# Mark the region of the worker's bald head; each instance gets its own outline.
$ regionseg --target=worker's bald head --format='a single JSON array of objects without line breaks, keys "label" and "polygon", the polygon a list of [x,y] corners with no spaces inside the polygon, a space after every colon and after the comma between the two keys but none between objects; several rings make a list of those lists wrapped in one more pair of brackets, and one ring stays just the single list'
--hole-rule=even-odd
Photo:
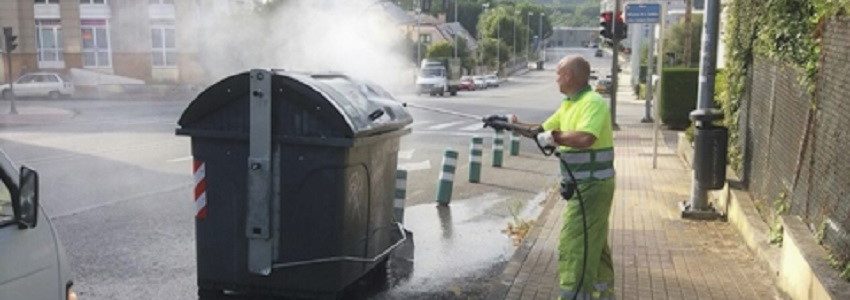
[{"label": "worker's bald head", "polygon": [[588,84],[590,72],[590,65],[583,57],[576,55],[571,55],[560,60],[557,67],[558,82],[561,92],[567,95],[571,95],[585,87]]},{"label": "worker's bald head", "polygon": [[572,55],[562,58],[558,65],[558,70],[560,73],[563,68],[563,71],[571,72],[571,75],[577,80],[581,79],[585,85],[589,79],[590,71],[590,66],[588,62],[582,57],[578,55]]}]

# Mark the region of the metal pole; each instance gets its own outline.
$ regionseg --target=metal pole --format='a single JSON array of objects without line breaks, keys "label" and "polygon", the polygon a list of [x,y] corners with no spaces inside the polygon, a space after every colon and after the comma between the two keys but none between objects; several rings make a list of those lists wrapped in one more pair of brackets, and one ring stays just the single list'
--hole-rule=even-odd
[{"label": "metal pole", "polygon": [[[715,85],[716,61],[719,20],[719,0],[706,0],[705,5],[702,47],[700,69],[697,109],[702,109],[707,110],[713,108],[713,97]],[[717,214],[708,204],[708,192],[698,183],[696,174],[700,171],[700,165],[695,165],[694,169],[692,183],[692,192],[689,205],[683,209],[683,217],[705,218]]]},{"label": "metal pole", "polygon": [[538,55],[538,62],[541,58],[540,52],[542,48],[543,49],[542,43],[543,43],[542,21],[542,20],[545,15],[545,13],[541,13],[539,17],[539,21],[538,40],[538,47],[537,51]]},{"label": "metal pole", "polygon": [[[16,107],[16,97],[14,91],[14,77],[12,73],[12,65],[11,52],[8,48],[5,49],[6,55],[6,62],[8,73],[9,88],[11,97],[10,102],[10,110],[9,114],[14,115],[18,114]],[[5,35],[7,32],[11,34],[13,28],[9,27],[4,27],[4,41],[8,38]]]},{"label": "metal pole", "polygon": [[[666,3],[662,2],[661,5],[661,16],[659,25],[657,39],[658,37],[657,46],[657,51],[655,57],[657,66],[654,71],[659,75],[659,82],[658,86],[660,86],[662,80],[661,76],[663,68],[663,58],[664,48],[663,46],[664,28],[666,24],[666,20],[667,8]],[[654,103],[654,110],[655,118],[653,134],[653,168],[657,168],[657,163],[658,149],[661,121],[657,103]],[[658,102],[657,100],[653,100],[654,102]]]},{"label": "metal pole", "polygon": [[417,59],[416,63],[418,67],[419,66],[421,62],[421,30],[420,26],[421,6],[421,0],[418,0],[417,3],[416,14],[417,12]]},{"label": "metal pole", "polygon": [[[516,25],[518,17],[511,21],[513,21],[513,38],[512,49],[514,61],[514,65],[517,54],[516,49]],[[516,17],[517,16],[519,15],[519,11],[517,11],[514,13]]]},{"label": "metal pole", "polygon": [[[530,33],[528,37],[527,36],[526,51],[526,61],[530,60],[530,45],[531,39],[530,41],[531,35]],[[526,24],[529,28],[529,33],[531,30],[530,19],[533,14],[533,12],[529,12],[527,18],[527,20]]]},{"label": "metal pole", "polygon": [[613,46],[612,57],[612,72],[611,70],[612,78],[611,82],[612,84],[612,89],[610,92],[610,97],[611,101],[610,106],[611,119],[612,125],[615,130],[618,130],[618,126],[616,120],[617,93],[618,85],[618,48],[619,40],[616,28],[617,21],[619,17],[621,4],[620,0],[615,0],[615,5],[611,24],[612,28],[612,42]]},{"label": "metal pole", "polygon": [[[653,96],[653,88],[652,79],[653,71],[652,64],[654,60],[655,38],[655,34],[654,29],[650,37],[648,46],[647,57],[646,85],[645,98],[645,115],[641,122],[642,123],[650,123],[654,122],[654,121],[651,115],[651,111]],[[638,56],[638,61],[643,57]],[[655,168],[655,161],[653,164],[653,168]],[[634,75],[634,70],[632,71],[633,75]],[[638,79],[638,84],[640,83]],[[639,69],[638,72],[639,75]]]},{"label": "metal pole", "polygon": [[497,42],[496,46],[497,54],[497,66],[496,71],[498,75],[501,66],[500,51],[501,40],[500,35],[501,22],[500,18],[497,22]]},{"label": "metal pole", "polygon": [[[458,58],[458,50],[457,39],[458,37],[456,32],[453,39],[454,45],[454,58]],[[459,0],[455,0],[454,3],[454,21],[460,25],[458,21],[458,5],[457,5]]]}]

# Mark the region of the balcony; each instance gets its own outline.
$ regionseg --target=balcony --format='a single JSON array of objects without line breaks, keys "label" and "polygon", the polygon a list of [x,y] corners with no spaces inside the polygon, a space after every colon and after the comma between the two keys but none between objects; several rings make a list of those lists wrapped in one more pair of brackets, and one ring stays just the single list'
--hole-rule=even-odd
[{"label": "balcony", "polygon": [[171,20],[175,19],[175,9],[173,4],[149,4],[149,15],[150,19],[169,19]]},{"label": "balcony", "polygon": [[34,17],[37,19],[60,19],[60,8],[59,4],[34,4]]},{"label": "balcony", "polygon": [[107,19],[111,18],[111,10],[109,5],[105,4],[80,4],[80,19]]}]

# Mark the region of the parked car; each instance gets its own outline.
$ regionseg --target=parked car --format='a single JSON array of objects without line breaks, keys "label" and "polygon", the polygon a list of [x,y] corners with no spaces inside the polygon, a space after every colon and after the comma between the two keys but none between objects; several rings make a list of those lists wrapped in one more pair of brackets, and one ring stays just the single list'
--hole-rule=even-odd
[{"label": "parked car", "polygon": [[13,94],[17,97],[46,97],[52,99],[66,98],[72,96],[75,91],[74,84],[59,74],[47,72],[38,72],[23,75],[16,80],[11,88],[9,84],[0,85],[0,95],[5,99],[10,99]]},{"label": "parked car", "polygon": [[596,84],[595,91],[603,95],[610,94],[610,93],[612,89],[612,83],[611,79],[605,78],[601,79],[599,79]]},{"label": "parked car", "polygon": [[476,90],[476,86],[471,76],[463,76],[460,81],[459,90],[463,90],[472,91]]},{"label": "parked car", "polygon": [[473,80],[474,84],[476,87],[476,89],[485,89],[488,87],[487,82],[484,76],[473,76]]},{"label": "parked car", "polygon": [[604,53],[602,49],[597,49],[594,56],[597,57],[603,57],[604,55]]},{"label": "parked car", "polygon": [[39,204],[39,186],[38,173],[24,166],[17,168],[0,148],[0,242],[0,292],[0,299],[49,299],[76,300],[77,297],[72,287],[71,270],[67,262],[66,255],[51,221]]},{"label": "parked car", "polygon": [[497,87],[500,85],[500,81],[498,77],[495,75],[491,75],[493,74],[484,76],[484,78],[488,87]]}]

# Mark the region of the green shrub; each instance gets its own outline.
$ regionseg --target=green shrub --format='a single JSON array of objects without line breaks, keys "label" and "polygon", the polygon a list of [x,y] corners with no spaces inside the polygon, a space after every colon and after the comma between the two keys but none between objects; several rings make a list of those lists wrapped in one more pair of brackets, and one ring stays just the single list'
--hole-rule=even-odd
[{"label": "green shrub", "polygon": [[646,65],[641,65],[639,68],[639,83],[644,84],[646,83],[646,80],[648,69]]},{"label": "green shrub", "polygon": [[696,107],[698,95],[698,84],[699,68],[667,68],[662,71],[660,89],[661,93],[659,101],[659,114],[663,123],[674,129],[684,129],[690,124],[689,115]]}]

